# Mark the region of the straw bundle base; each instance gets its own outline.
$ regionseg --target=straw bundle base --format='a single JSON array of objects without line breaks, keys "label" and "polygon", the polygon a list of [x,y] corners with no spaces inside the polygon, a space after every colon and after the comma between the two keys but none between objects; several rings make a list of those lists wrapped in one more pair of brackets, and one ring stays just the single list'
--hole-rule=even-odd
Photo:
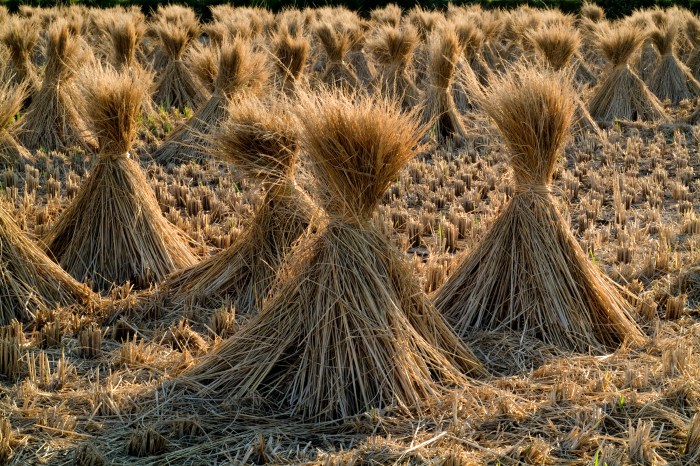
[{"label": "straw bundle base", "polygon": [[227,99],[219,94],[214,94],[201,109],[196,112],[186,123],[180,126],[170,135],[152,155],[153,159],[161,165],[172,165],[193,161],[200,164],[208,159],[209,135],[227,115]]},{"label": "straw bundle base", "polygon": [[425,95],[424,110],[424,120],[428,123],[434,124],[436,134],[438,141],[443,142],[448,140],[458,143],[464,140],[467,136],[467,130],[458,111],[454,100],[451,91],[448,89],[429,86]]},{"label": "straw bundle base", "polygon": [[35,244],[31,242],[16,224],[11,220],[6,212],[0,209],[0,260],[2,264],[0,268],[0,285],[3,291],[0,295],[0,325],[8,325],[14,318],[24,322],[32,318],[38,310],[47,307],[68,306],[77,304],[84,305],[93,303],[92,295],[87,287],[78,283],[45,255]]},{"label": "straw bundle base", "polygon": [[443,353],[428,342],[412,324],[409,317],[415,310],[407,307],[387,277],[392,277],[395,260],[388,252],[386,241],[379,232],[339,222],[331,222],[320,235],[310,234],[290,255],[293,259],[282,272],[281,280],[261,312],[187,374],[189,381],[207,385],[201,389],[206,394],[237,400],[262,401],[289,415],[318,420],[338,419],[356,415],[373,408],[421,406],[446,391],[446,386],[464,385],[468,381]]},{"label": "straw bundle base", "polygon": [[283,259],[293,244],[304,232],[308,226],[313,211],[311,204],[302,193],[292,186],[281,185],[271,189],[248,229],[227,249],[189,268],[171,275],[162,286],[179,314],[185,304],[189,307],[195,306],[210,309],[220,308],[224,303],[232,303],[238,314],[254,313],[261,308],[263,300],[267,295]]},{"label": "straw bundle base", "polygon": [[407,71],[399,66],[391,65],[387,65],[378,73],[376,81],[376,87],[382,95],[400,102],[403,110],[408,111],[420,103],[420,92],[410,78]]},{"label": "straw bundle base", "polygon": [[86,132],[83,122],[78,114],[74,100],[69,89],[64,85],[53,84],[42,86],[34,96],[20,125],[18,133],[18,138],[21,144],[29,150],[66,150],[76,146],[87,148],[92,146],[93,142],[86,139]]},{"label": "straw bundle base", "polygon": [[612,121],[616,119],[652,121],[656,120],[667,121],[668,119],[659,101],[649,90],[641,79],[627,66],[619,66],[614,68],[606,78],[598,86],[588,105],[589,112],[596,121]]},{"label": "straw bundle base", "polygon": [[683,100],[688,100],[700,95],[700,84],[693,76],[689,69],[682,64],[671,54],[667,54],[659,61],[657,66],[649,80],[649,89],[662,101],[669,99],[672,105],[677,105]]},{"label": "straw bundle base", "polygon": [[463,114],[477,107],[477,98],[474,96],[481,93],[481,86],[478,79],[472,69],[467,63],[461,61],[457,63],[456,76],[452,91],[454,101],[458,110]]},{"label": "straw bundle base", "polygon": [[329,61],[326,63],[326,67],[321,77],[321,82],[327,85],[344,89],[351,91],[360,88],[360,80],[352,69],[344,62],[333,61]]},{"label": "straw bundle base", "polygon": [[173,60],[168,63],[160,75],[153,98],[154,102],[167,108],[173,107],[183,111],[186,107],[195,110],[204,103],[207,97],[204,92],[204,87],[199,83],[195,79],[185,63],[181,60]]},{"label": "straw bundle base", "polygon": [[95,166],[73,202],[45,238],[46,248],[59,262],[66,271],[79,280],[91,282],[95,290],[106,291],[115,284],[122,284],[129,281],[137,288],[143,288],[161,280],[175,269],[193,265],[195,258],[189,249],[183,235],[163,217],[156,199],[137,163],[124,155],[114,159],[103,155]]},{"label": "straw bundle base", "polygon": [[27,149],[17,142],[17,140],[10,134],[6,131],[0,130],[0,166],[5,167],[16,167],[20,168],[29,163],[33,163],[34,157]]},{"label": "straw bundle base", "polygon": [[516,194],[484,239],[434,297],[436,306],[454,326],[457,332],[464,337],[472,330],[503,331],[516,331],[570,351],[602,353],[625,342],[640,343],[644,337],[631,316],[631,306],[619,293],[611,280],[600,272],[584,253],[556,208],[550,194],[526,193]]}]

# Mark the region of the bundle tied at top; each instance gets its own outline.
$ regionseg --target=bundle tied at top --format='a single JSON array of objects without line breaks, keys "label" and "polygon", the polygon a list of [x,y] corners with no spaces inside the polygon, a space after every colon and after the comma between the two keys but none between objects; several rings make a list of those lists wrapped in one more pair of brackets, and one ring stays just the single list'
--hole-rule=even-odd
[{"label": "bundle tied at top", "polygon": [[[339,104],[330,107],[321,113],[304,115],[300,120],[303,128],[302,141],[313,161],[313,166],[319,188],[318,199],[330,216],[351,221],[365,222],[369,220],[383,194],[407,161],[413,157],[421,130],[412,115],[402,115],[387,101],[378,101],[382,112],[392,116],[383,123],[366,114],[374,109],[366,105],[352,111]],[[358,117],[347,118],[348,113]],[[351,105],[350,101],[341,101],[347,105]],[[318,106],[323,107],[319,101]]]}]

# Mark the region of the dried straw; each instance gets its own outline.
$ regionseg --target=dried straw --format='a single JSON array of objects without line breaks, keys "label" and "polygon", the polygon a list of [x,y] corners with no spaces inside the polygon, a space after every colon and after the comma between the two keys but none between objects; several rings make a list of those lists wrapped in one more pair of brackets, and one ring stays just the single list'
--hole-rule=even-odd
[{"label": "dried straw", "polygon": [[[455,22],[455,31],[463,54],[457,63],[453,88],[453,96],[457,109],[463,113],[474,109],[478,106],[479,96],[483,91],[482,82],[487,82],[491,72],[481,57],[481,49],[483,42],[483,34],[474,24],[465,18],[461,18]],[[481,77],[477,76],[471,63],[481,61],[483,65],[475,65],[480,69]]]},{"label": "dried straw", "polygon": [[435,296],[436,307],[453,323],[460,336],[467,337],[472,330],[516,331],[569,350],[583,352],[603,352],[624,342],[641,343],[643,335],[631,317],[631,306],[620,294],[615,284],[590,261],[576,240],[558,209],[549,187],[561,150],[569,136],[569,126],[574,115],[573,92],[564,75],[551,71],[520,68],[494,83],[485,96],[483,106],[505,139],[516,184],[513,197],[493,225]]},{"label": "dried straw", "polygon": [[99,143],[99,158],[76,197],[45,237],[46,249],[52,253],[67,272],[81,280],[90,282],[95,290],[106,291],[115,284],[122,284],[128,281],[138,288],[142,288],[162,279],[176,269],[191,265],[196,261],[186,243],[182,233],[166,221],[161,212],[157,200],[137,162],[131,159],[129,153],[137,131],[136,117],[149,84],[138,72],[119,75],[116,71],[96,71],[85,77],[86,109],[91,129]]},{"label": "dried straw", "polygon": [[5,70],[6,78],[16,85],[27,85],[27,98],[31,96],[39,86],[39,79],[32,61],[32,56],[39,39],[39,29],[35,20],[13,17],[6,20],[0,33],[0,39],[9,52],[9,61]]},{"label": "dried straw", "polygon": [[494,73],[483,58],[482,51],[484,40],[484,34],[474,23],[471,19],[463,18],[455,21],[455,31],[459,40],[464,58],[471,68],[482,86],[487,86]]},{"label": "dried straw", "polygon": [[695,79],[700,79],[700,20],[692,15],[686,18],[685,29],[685,36],[692,46],[690,53],[686,61],[687,66],[694,74]]},{"label": "dried straw", "polygon": [[420,93],[411,78],[408,71],[414,51],[418,44],[419,40],[418,34],[414,27],[407,25],[400,29],[392,26],[385,26],[380,28],[366,46],[380,67],[380,71],[376,79],[375,88],[382,95],[400,102],[404,110],[409,110],[415,107],[420,101]]},{"label": "dried straw", "polygon": [[676,37],[679,31],[679,23],[670,20],[659,28],[654,28],[650,33],[650,39],[659,53],[660,57],[652,74],[649,81],[649,89],[661,100],[670,100],[673,105],[677,105],[683,100],[689,100],[700,95],[700,84],[694,77],[690,69],[686,66],[676,57],[675,50]]},{"label": "dried straw", "polygon": [[33,243],[28,239],[24,233],[13,221],[10,213],[0,207],[0,275],[2,293],[0,293],[0,325],[7,325],[14,319],[26,321],[34,317],[38,310],[60,306],[80,305],[84,306],[96,304],[96,299],[87,287],[77,282],[51,260]]},{"label": "dried straw", "polygon": [[[573,72],[572,61],[577,52],[580,45],[580,36],[576,30],[567,26],[555,25],[541,28],[528,34],[528,40],[534,45],[535,49],[544,60],[545,64],[555,71],[567,71],[562,76]],[[600,136],[600,130],[578,95],[573,93],[575,110],[572,128],[575,133],[592,132]]]},{"label": "dried straw", "polygon": [[666,121],[667,117],[659,101],[649,90],[645,84],[628,65],[630,58],[640,47],[644,39],[643,32],[632,26],[623,24],[612,27],[603,28],[600,32],[598,45],[601,51],[610,63],[610,69],[605,77],[594,90],[588,105],[589,112],[597,121],[612,121],[616,119],[637,120],[657,120]]},{"label": "dried straw", "polygon": [[581,7],[579,12],[582,17],[596,23],[605,20],[605,12],[602,7],[594,3],[588,1],[584,1]]},{"label": "dried straw", "polygon": [[382,7],[374,8],[370,13],[370,18],[375,24],[383,26],[389,26],[394,28],[398,28],[401,22],[402,12],[402,8],[392,2]]},{"label": "dried straw", "polygon": [[85,125],[77,109],[79,105],[73,85],[74,78],[81,60],[80,42],[77,37],[71,34],[67,22],[57,20],[50,28],[47,34],[46,56],[47,58],[42,85],[36,93],[19,127],[19,140],[29,150],[43,149],[47,151],[52,150],[65,150],[75,146],[87,147],[88,143],[85,139]]},{"label": "dried straw", "polygon": [[14,86],[9,82],[0,85],[0,166],[7,167],[22,167],[27,163],[31,163],[34,159],[31,153],[17,141],[12,127],[15,117],[20,111],[26,90],[25,85]]},{"label": "dried straw", "polygon": [[206,101],[208,97],[205,89],[197,81],[183,59],[185,52],[199,34],[199,25],[196,20],[177,24],[162,21],[153,26],[159,38],[161,44],[167,54],[167,63],[157,79],[156,88],[153,98],[154,102],[167,108],[174,107],[182,111],[186,107],[196,110]]},{"label": "dried straw", "polygon": [[448,139],[458,142],[466,138],[467,132],[461,117],[457,110],[452,93],[452,88],[454,81],[455,68],[461,52],[458,38],[453,28],[446,27],[435,32],[431,38],[428,70],[428,85],[424,96],[423,109],[423,118],[426,123],[434,125],[436,137],[442,142]]},{"label": "dried straw", "polygon": [[112,47],[109,56],[109,61],[117,70],[124,71],[139,67],[141,67],[137,60],[136,55],[140,42],[146,31],[146,25],[143,16],[122,14],[115,17],[115,19],[107,24],[107,29]]},{"label": "dried straw", "polygon": [[330,86],[343,88],[347,90],[357,89],[360,85],[360,81],[354,70],[352,70],[347,62],[347,55],[353,45],[354,35],[352,29],[346,28],[339,24],[320,23],[315,29],[316,35],[326,55],[326,63],[320,77],[321,82]]},{"label": "dried straw", "polygon": [[310,42],[305,36],[299,35],[293,35],[288,28],[281,29],[273,36],[271,47],[274,56],[273,63],[277,72],[276,77],[277,87],[281,89],[287,96],[291,96],[295,95],[298,85],[302,80],[302,76],[309,56],[310,48]]},{"label": "dried straw", "polygon": [[216,309],[226,303],[233,303],[237,313],[249,314],[260,309],[287,252],[307,228],[313,210],[305,195],[294,185],[294,169],[299,153],[299,145],[296,124],[282,107],[271,107],[256,99],[249,98],[232,105],[229,118],[212,137],[216,142],[215,153],[222,159],[232,163],[247,177],[260,182],[267,191],[249,226],[228,249],[194,266],[170,276],[161,286],[179,311],[183,304]]},{"label": "dried straw", "polygon": [[453,361],[459,361],[462,367],[476,369],[477,364],[429,304],[402,256],[371,223],[371,215],[384,191],[411,157],[421,133],[415,121],[394,106],[365,97],[355,100],[336,94],[325,93],[304,98],[298,110],[304,148],[310,155],[318,186],[318,197],[330,217],[327,222],[317,223],[318,232],[308,231],[287,257],[279,278],[261,312],[189,371],[185,380],[202,384],[201,395],[223,397],[235,402],[261,400],[265,408],[310,420],[337,419],[387,407],[415,411],[451,386],[468,383]]},{"label": "dried straw", "polygon": [[195,161],[201,163],[209,157],[210,135],[226,117],[229,102],[233,99],[240,99],[250,95],[259,95],[265,90],[269,75],[266,55],[253,51],[252,45],[242,38],[237,38],[217,51],[218,72],[214,84],[215,90],[209,99],[188,121],[173,132],[169,136],[152,155],[157,162],[164,165],[178,164],[187,161]]}]

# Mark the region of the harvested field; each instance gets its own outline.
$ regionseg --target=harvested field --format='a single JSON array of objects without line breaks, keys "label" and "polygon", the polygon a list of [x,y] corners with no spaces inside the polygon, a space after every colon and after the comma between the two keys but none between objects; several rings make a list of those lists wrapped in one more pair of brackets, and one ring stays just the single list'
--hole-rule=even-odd
[{"label": "harvested field", "polygon": [[[135,10],[48,9],[22,8],[19,13],[0,12],[0,44],[2,91],[0,202],[3,224],[0,301],[9,303],[0,327],[0,465],[123,465],[305,464],[314,465],[700,465],[700,113],[696,77],[700,75],[700,20],[685,9],[648,10],[611,22],[597,6],[586,3],[578,16],[530,8],[506,11],[454,6],[445,11],[377,9],[365,19],[346,9],[287,10],[276,14],[260,8],[212,7],[213,21],[202,24],[186,6],[161,6],[148,17]],[[117,255],[111,235],[129,240],[139,252],[178,241],[188,259],[163,271]],[[78,225],[63,239],[75,252],[70,278],[45,242],[65,218]],[[132,230],[103,218],[98,232],[81,217],[113,202],[139,221]],[[116,176],[100,189],[100,165],[127,163],[139,189],[127,193]],[[41,24],[39,37],[17,36],[25,24]],[[102,271],[129,265],[138,279]],[[165,147],[185,156],[154,160]],[[91,263],[90,274],[73,270]]]}]

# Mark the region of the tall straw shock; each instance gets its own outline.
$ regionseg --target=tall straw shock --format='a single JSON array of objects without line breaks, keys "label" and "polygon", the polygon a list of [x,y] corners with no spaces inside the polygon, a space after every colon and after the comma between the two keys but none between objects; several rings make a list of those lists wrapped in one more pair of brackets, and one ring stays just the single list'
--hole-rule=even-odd
[{"label": "tall straw shock", "polygon": [[298,110],[303,146],[311,158],[317,181],[317,198],[328,214],[328,219],[315,222],[290,253],[261,311],[186,374],[185,381],[201,384],[201,393],[243,402],[262,401],[265,409],[314,420],[346,418],[374,408],[419,409],[449,387],[468,384],[462,371],[479,371],[476,361],[431,306],[401,253],[372,225],[371,216],[382,194],[414,152],[421,132],[415,121],[392,105],[365,98],[354,99],[326,92],[304,98]]},{"label": "tall straw shock", "polygon": [[19,138],[21,143],[29,150],[65,150],[76,146],[89,147],[86,137],[85,125],[78,111],[80,104],[75,88],[74,79],[82,57],[81,42],[69,31],[69,24],[63,21],[57,21],[51,25],[46,37],[46,65],[44,69],[44,77],[41,86],[34,96],[21,123]]},{"label": "tall straw shock", "polygon": [[666,121],[667,117],[659,101],[649,90],[645,84],[640,78],[629,66],[629,61],[631,57],[640,47],[644,39],[644,33],[635,27],[625,24],[609,27],[604,27],[599,31],[598,46],[609,62],[609,70],[605,78],[600,80],[588,104],[589,112],[595,120],[608,122],[617,119],[653,121]]},{"label": "tall straw shock", "polygon": [[34,161],[33,155],[17,141],[15,132],[14,121],[22,106],[26,90],[26,83],[14,86],[10,81],[0,85],[0,166],[7,167],[12,166],[22,168],[24,164]]},{"label": "tall straw shock", "polygon": [[552,71],[527,70],[522,68],[508,74],[492,85],[484,98],[483,106],[505,139],[515,180],[515,194],[493,225],[435,296],[435,304],[465,339],[472,330],[516,331],[572,351],[601,353],[624,342],[640,343],[644,337],[631,316],[631,306],[620,294],[615,284],[590,261],[576,240],[558,209],[549,187],[562,148],[569,137],[569,127],[574,113],[573,92],[564,76]]},{"label": "tall straw shock", "polygon": [[434,125],[436,136],[439,141],[450,139],[457,143],[461,141],[468,135],[461,116],[457,110],[452,93],[452,87],[454,83],[454,74],[461,51],[458,38],[453,28],[445,27],[435,31],[431,37],[429,45],[429,62],[427,70],[427,87],[422,105],[424,122]]},{"label": "tall straw shock", "polygon": [[367,45],[376,62],[380,65],[380,72],[377,76],[375,86],[382,95],[400,102],[404,110],[409,110],[413,108],[420,102],[421,96],[408,71],[414,51],[418,44],[419,38],[417,31],[411,25],[406,25],[401,29],[389,26],[385,26],[379,29]]},{"label": "tall straw shock", "polygon": [[131,159],[129,153],[138,129],[136,118],[150,82],[137,72],[120,74],[115,71],[93,71],[84,78],[86,109],[92,131],[99,143],[99,159],[75,198],[44,239],[47,249],[69,273],[80,280],[89,281],[95,290],[106,291],[115,284],[122,284],[128,281],[140,289],[161,280],[173,270],[191,265],[196,261],[187,245],[184,235],[164,218],[154,194],[137,162]]},{"label": "tall straw shock", "polygon": [[256,99],[250,98],[231,105],[230,117],[212,137],[215,142],[214,152],[219,158],[232,163],[247,177],[260,183],[266,192],[261,204],[247,228],[228,249],[194,266],[171,275],[161,286],[176,309],[181,310],[186,303],[187,307],[201,306],[211,310],[219,308],[226,302],[233,304],[237,313],[250,314],[260,309],[287,252],[309,225],[313,209],[305,194],[296,187],[294,180],[294,169],[299,153],[299,142],[295,123],[283,107],[267,105]]},{"label": "tall straw shock", "polygon": [[694,77],[690,69],[677,58],[675,52],[675,46],[680,25],[675,21],[669,20],[665,25],[653,29],[650,33],[650,38],[660,55],[649,81],[649,89],[662,101],[669,99],[672,105],[677,105],[683,100],[690,100],[700,95],[700,84]]},{"label": "tall straw shock", "polygon": [[231,43],[225,43],[217,52],[218,69],[214,85],[215,91],[209,99],[188,121],[173,132],[152,155],[155,160],[163,165],[176,164],[190,161],[203,162],[209,156],[210,136],[226,118],[229,102],[233,99],[243,99],[247,96],[254,96],[262,93],[269,78],[266,55],[253,51],[252,46],[244,39],[237,38]]}]

